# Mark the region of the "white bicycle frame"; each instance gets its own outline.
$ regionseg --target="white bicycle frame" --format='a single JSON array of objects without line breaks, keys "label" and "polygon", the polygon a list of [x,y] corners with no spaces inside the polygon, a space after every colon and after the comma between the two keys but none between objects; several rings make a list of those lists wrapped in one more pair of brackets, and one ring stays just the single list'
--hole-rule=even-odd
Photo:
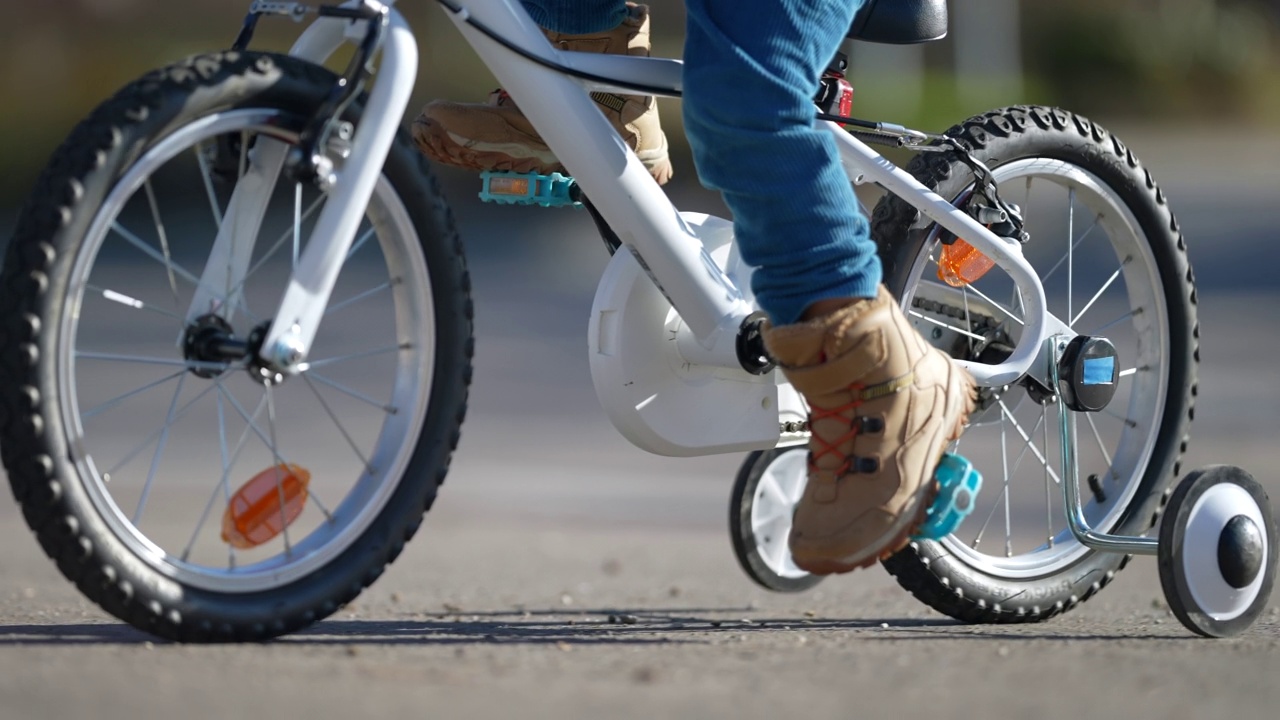
[{"label": "white bicycle frame", "polygon": [[[754,310],[742,273],[726,272],[724,259],[713,259],[705,234],[723,231],[726,222],[707,224],[702,231],[678,211],[589,98],[589,91],[635,93],[637,85],[658,96],[679,97],[683,64],[679,60],[566,52],[553,48],[517,0],[450,0],[441,7],[515,100],[627,248],[619,263],[635,261],[679,315],[676,348],[684,365],[710,368],[729,383],[757,383],[740,365],[736,342],[743,322]],[[262,358],[288,374],[302,368],[346,254],[351,245],[407,105],[419,64],[416,41],[404,20],[389,1],[354,0],[346,5],[389,9],[378,78],[354,134],[349,157],[336,165],[329,197],[291,279],[261,351]],[[990,258],[1011,277],[1020,292],[1025,324],[1013,355],[999,365],[959,361],[982,386],[1008,385],[1030,371],[1039,377],[1047,365],[1043,355],[1049,335],[1074,335],[1066,323],[1048,313],[1043,287],[1015,241],[999,237],[834,123],[818,122],[835,139],[843,165],[852,182],[874,182],[918,209],[925,217],[966,240]],[[269,193],[283,165],[284,145],[260,140],[247,175],[235,190],[188,318],[193,319],[223,301],[233,311],[235,298],[219,299],[206,288],[236,288],[244,276]],[[740,432],[742,437],[687,444],[644,434],[654,420],[639,418],[631,429],[611,410],[611,417],[632,441],[654,452],[681,456],[779,444],[778,411],[795,403],[785,397],[771,406],[767,397],[755,407],[773,420]],[[300,37],[290,54],[319,64],[347,41],[359,42],[365,35],[364,22],[319,18]],[[482,32],[473,21],[542,62],[528,60]],[[558,65],[599,79],[585,80],[559,72]],[[666,413],[664,422],[678,422],[679,411]],[[601,282],[617,281],[621,269]],[[633,408],[643,414],[647,399]]]}]

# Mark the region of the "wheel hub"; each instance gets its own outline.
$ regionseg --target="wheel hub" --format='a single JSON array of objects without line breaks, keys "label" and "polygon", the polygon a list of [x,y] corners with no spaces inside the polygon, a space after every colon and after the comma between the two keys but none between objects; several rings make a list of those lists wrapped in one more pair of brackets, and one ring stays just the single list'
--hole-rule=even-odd
[{"label": "wheel hub", "polygon": [[1265,556],[1265,549],[1261,531],[1255,522],[1246,515],[1240,514],[1230,519],[1223,528],[1218,541],[1218,566],[1224,580],[1232,587],[1238,589],[1247,587],[1255,580],[1262,569]]},{"label": "wheel hub", "polygon": [[230,362],[244,358],[246,353],[246,342],[235,338],[232,326],[226,319],[214,314],[207,314],[199,317],[187,327],[183,340],[184,359],[193,364],[189,370],[198,377],[209,379],[219,376],[226,370]]}]

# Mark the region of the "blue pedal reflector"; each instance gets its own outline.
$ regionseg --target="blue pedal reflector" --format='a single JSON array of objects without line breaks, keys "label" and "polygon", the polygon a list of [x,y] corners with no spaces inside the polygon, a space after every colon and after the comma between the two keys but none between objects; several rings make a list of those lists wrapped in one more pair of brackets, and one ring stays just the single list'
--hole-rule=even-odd
[{"label": "blue pedal reflector", "polygon": [[536,205],[544,207],[580,207],[581,203],[573,198],[574,178],[558,173],[547,175],[535,173],[524,173],[485,171],[481,173],[482,189],[479,196],[482,201],[504,204],[513,204]]},{"label": "blue pedal reflector", "polygon": [[966,458],[947,452],[942,458],[935,473],[935,477],[940,487],[933,502],[926,512],[926,519],[911,538],[918,539],[939,540],[954,532],[965,518],[973,511],[975,498],[982,485],[982,476]]}]

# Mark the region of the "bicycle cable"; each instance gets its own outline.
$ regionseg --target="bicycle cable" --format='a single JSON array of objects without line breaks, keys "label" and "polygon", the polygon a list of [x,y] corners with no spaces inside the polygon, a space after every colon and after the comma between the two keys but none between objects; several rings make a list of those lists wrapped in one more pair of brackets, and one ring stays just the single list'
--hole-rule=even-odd
[{"label": "bicycle cable", "polygon": [[566,75],[577,78],[637,92],[646,95],[658,95],[682,97],[681,91],[670,87],[642,85],[638,83],[624,82],[575,69],[544,58],[531,52],[502,36],[496,31],[472,17],[468,11],[450,0],[437,0],[437,2],[456,15],[463,21],[508,50],[539,65]]}]

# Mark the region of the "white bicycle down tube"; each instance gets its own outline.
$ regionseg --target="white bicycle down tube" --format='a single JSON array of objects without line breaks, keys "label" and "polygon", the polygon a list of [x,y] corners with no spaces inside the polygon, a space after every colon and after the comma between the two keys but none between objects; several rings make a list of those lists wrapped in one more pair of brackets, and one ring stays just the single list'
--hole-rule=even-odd
[{"label": "white bicycle down tube", "polygon": [[[495,42],[465,21],[470,16],[508,41],[551,62],[567,63],[599,75],[592,56],[555,50],[515,0],[459,0],[462,12],[445,11],[580,185],[589,198],[669,300],[701,344],[726,350],[717,354],[726,365],[737,365],[733,343],[740,323],[752,310],[737,288],[713,262],[698,239],[634,153],[630,151],[579,82],[519,56]],[[670,61],[612,57],[610,67],[652,68],[657,75],[672,77]]]},{"label": "white bicycle down tube", "polygon": [[999,238],[974,219],[922,184],[909,173],[893,164],[833,122],[823,123],[835,138],[849,177],[861,176],[907,202],[943,227],[961,237],[990,258],[1011,277],[1020,290],[1025,308],[1025,329],[1014,352],[1005,362],[994,365],[957,360],[982,386],[998,386],[1012,383],[1027,373],[1043,351],[1045,340],[1051,332],[1071,332],[1067,326],[1048,313],[1044,290],[1037,274],[1021,253],[1021,248],[1016,242]]}]

